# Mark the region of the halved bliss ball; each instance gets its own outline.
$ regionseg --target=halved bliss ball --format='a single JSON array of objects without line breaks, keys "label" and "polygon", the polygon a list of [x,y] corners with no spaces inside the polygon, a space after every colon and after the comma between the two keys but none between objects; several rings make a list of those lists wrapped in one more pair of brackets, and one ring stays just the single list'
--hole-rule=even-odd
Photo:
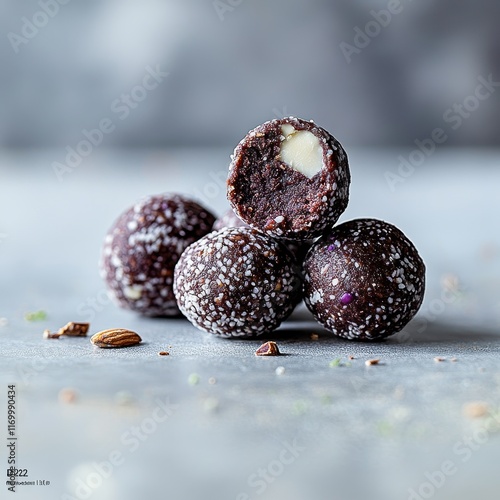
[{"label": "halved bliss ball", "polygon": [[318,322],[338,336],[354,340],[377,340],[399,332],[415,315],[422,304],[425,286],[425,266],[414,245],[399,229],[388,223],[373,219],[358,219],[341,224],[318,240],[307,254],[304,265],[304,300]]},{"label": "halved bliss ball", "polygon": [[227,194],[229,202],[239,218],[254,228],[273,236],[301,240],[312,239],[334,224],[347,207],[349,193],[350,175],[346,153],[339,142],[325,130],[312,122],[291,117],[267,122],[251,131],[236,147],[230,166]]},{"label": "halved bliss ball", "polygon": [[100,266],[101,274],[107,285],[109,295],[119,306],[150,316],[174,316],[179,314],[172,287],[175,264],[186,247],[206,234],[211,230],[215,217],[207,210],[196,202],[185,197],[173,194],[164,194],[145,198],[124,212],[111,227],[105,239]]},{"label": "halved bliss ball", "polygon": [[180,311],[199,329],[226,337],[254,337],[276,329],[292,312],[301,294],[301,281],[293,258],[285,246],[277,241],[249,228],[227,228],[209,234],[186,249],[175,268],[174,283],[174,291]]}]

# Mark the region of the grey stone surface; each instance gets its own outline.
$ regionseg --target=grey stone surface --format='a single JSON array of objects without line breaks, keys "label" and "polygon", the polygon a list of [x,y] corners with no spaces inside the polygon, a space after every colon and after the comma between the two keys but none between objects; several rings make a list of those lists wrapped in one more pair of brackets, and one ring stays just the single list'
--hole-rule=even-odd
[{"label": "grey stone surface", "polygon": [[[16,499],[83,498],[117,500],[143,498],[314,499],[379,498],[384,500],[498,498],[500,437],[500,235],[494,215],[500,213],[498,152],[448,151],[437,153],[392,191],[383,176],[388,169],[396,172],[398,151],[353,151],[350,156],[353,178],[351,205],[342,220],[363,216],[379,217],[396,224],[413,240],[428,265],[428,290],[420,314],[403,332],[380,344],[360,344],[335,339],[317,325],[302,306],[278,331],[268,336],[279,343],[283,357],[257,358],[253,354],[260,341],[224,340],[197,331],[185,319],[146,319],[116,308],[106,297],[96,267],[102,238],[115,216],[142,195],[169,190],[194,194],[220,212],[225,208],[222,174],[227,166],[227,151],[203,151],[136,153],[97,152],[59,182],[49,164],[57,154],[49,151],[28,155],[3,154],[0,159],[0,313],[9,322],[0,328],[1,437],[6,444],[7,384],[17,385],[17,466],[29,469],[29,480],[50,480],[50,486],[17,486]],[[91,321],[91,331],[120,326],[137,331],[145,340],[140,346],[119,350],[98,350],[85,338],[42,339],[44,328],[56,329],[69,321]],[[466,416],[466,405],[476,401],[487,406],[487,414],[476,419]],[[25,311],[47,310],[46,321],[26,322]],[[60,398],[61,389],[75,390],[76,400],[69,404]],[[366,367],[366,359],[380,358],[380,365]],[[0,453],[0,465],[7,467],[6,451]],[[157,356],[162,349],[171,355]]]}]

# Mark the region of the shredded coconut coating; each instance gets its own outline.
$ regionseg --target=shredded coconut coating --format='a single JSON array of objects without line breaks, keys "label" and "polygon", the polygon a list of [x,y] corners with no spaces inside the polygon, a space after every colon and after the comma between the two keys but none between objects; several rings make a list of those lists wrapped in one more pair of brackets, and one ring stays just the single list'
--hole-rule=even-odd
[{"label": "shredded coconut coating", "polygon": [[189,245],[209,232],[215,219],[211,213],[194,201],[178,195],[165,194],[145,198],[124,212],[112,226],[105,239],[100,265],[102,277],[106,282],[111,299],[119,306],[150,316],[174,316],[179,314],[172,287],[174,268],[181,254]]},{"label": "shredded coconut coating", "polygon": [[308,252],[304,265],[304,301],[318,322],[337,336],[352,340],[378,340],[399,332],[416,314],[423,301],[425,286],[425,266],[414,245],[401,231],[391,224],[376,219],[357,219],[340,225],[318,240]]},{"label": "shredded coconut coating", "polygon": [[301,280],[293,257],[283,244],[250,228],[226,228],[209,234],[186,249],[175,268],[174,291],[180,311],[199,329],[225,337],[254,337],[274,330],[290,315],[301,294]]}]

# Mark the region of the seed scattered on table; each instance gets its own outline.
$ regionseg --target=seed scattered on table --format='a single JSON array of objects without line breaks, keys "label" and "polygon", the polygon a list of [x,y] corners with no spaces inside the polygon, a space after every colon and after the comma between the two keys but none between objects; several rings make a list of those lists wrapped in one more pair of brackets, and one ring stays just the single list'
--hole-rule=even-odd
[{"label": "seed scattered on table", "polygon": [[169,354],[169,352],[165,351],[162,351],[158,352],[158,355],[161,356],[168,356]]},{"label": "seed scattered on table", "polygon": [[278,366],[280,367],[277,367],[275,371],[276,375],[280,375],[278,376],[284,375],[285,371],[285,368],[282,366]]},{"label": "seed scattered on table", "polygon": [[369,359],[371,360],[366,360],[365,363],[366,366],[371,366],[380,364],[380,359]]},{"label": "seed scattered on table", "polygon": [[434,361],[437,362],[442,362],[446,361],[446,358],[442,357],[437,356],[439,357],[434,357]]}]

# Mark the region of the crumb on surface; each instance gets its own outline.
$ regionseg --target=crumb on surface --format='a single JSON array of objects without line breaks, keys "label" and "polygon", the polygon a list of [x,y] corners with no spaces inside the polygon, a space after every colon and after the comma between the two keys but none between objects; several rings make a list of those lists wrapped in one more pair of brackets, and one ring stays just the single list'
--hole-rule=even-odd
[{"label": "crumb on surface", "polygon": [[58,394],[58,398],[61,403],[70,404],[76,402],[77,398],[77,394],[75,390],[71,388],[62,388]]},{"label": "crumb on surface", "polygon": [[42,321],[46,319],[47,319],[47,313],[43,310],[37,310],[39,311],[30,312],[26,312],[24,315],[24,319],[31,322],[38,321]]},{"label": "crumb on surface", "polygon": [[490,411],[489,405],[487,403],[480,401],[471,402],[464,404],[462,409],[464,416],[471,419],[480,418],[486,416]]},{"label": "crumb on surface", "polygon": [[366,366],[371,366],[380,364],[380,359],[369,359],[371,360],[366,360],[365,363]]},{"label": "crumb on surface", "polygon": [[273,341],[268,341],[263,344],[255,351],[255,355],[258,356],[276,356],[280,355],[280,352],[277,344]]},{"label": "crumb on surface", "polygon": [[61,336],[58,332],[54,333],[50,332],[50,330],[49,329],[45,329],[43,332],[43,338],[46,339],[57,339]]}]

